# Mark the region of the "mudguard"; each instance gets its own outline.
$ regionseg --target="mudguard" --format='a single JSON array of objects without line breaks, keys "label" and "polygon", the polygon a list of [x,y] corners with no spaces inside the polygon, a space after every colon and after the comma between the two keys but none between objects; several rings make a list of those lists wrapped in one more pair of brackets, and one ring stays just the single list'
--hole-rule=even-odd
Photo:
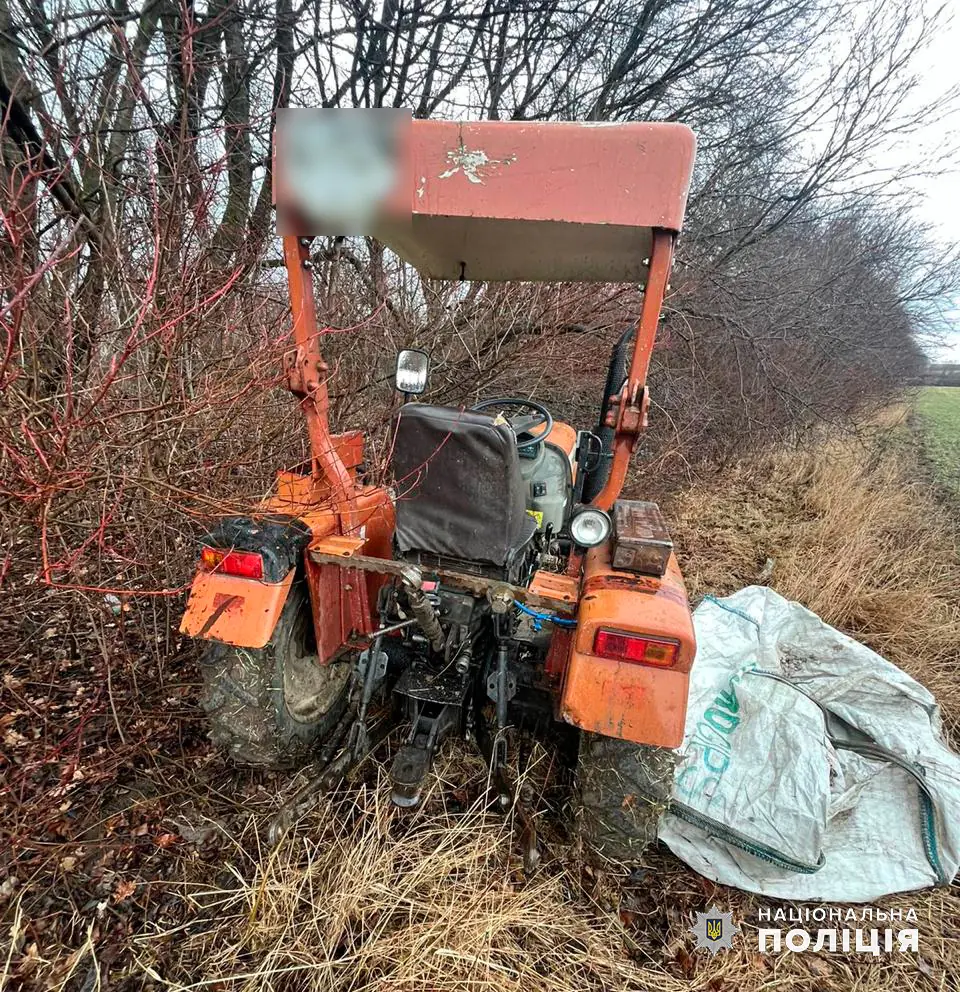
[{"label": "mudguard", "polygon": [[[694,631],[684,584],[675,556],[671,555],[662,578],[613,570],[610,544],[594,548],[586,555],[577,626],[563,684],[560,717],[567,722],[594,733],[650,745],[677,747],[683,739],[690,673],[696,650]],[[598,657],[592,653],[595,635],[600,627],[678,641],[678,660],[668,669]]]},{"label": "mudguard", "polygon": [[[303,576],[309,591],[320,664],[330,664],[353,633],[370,633],[377,621],[370,604],[376,604],[378,593],[387,576],[371,572],[364,575],[350,568],[318,565],[310,559],[309,546],[339,531],[339,517],[326,489],[318,487],[312,477],[294,472],[279,472],[277,492],[264,503],[265,517],[233,517],[224,519],[201,540],[206,546],[259,552],[264,562],[264,581],[203,571],[196,573],[180,631],[191,636],[249,648],[261,648],[270,640],[295,577]],[[355,535],[361,539],[364,554],[390,559],[394,523],[393,499],[387,489],[364,486],[357,491]],[[348,464],[354,467],[361,448],[355,444]],[[346,435],[343,444],[352,443],[360,435]]]},{"label": "mudguard", "polygon": [[276,584],[244,578],[201,571],[196,574],[192,584],[186,610],[179,631],[192,637],[219,641],[231,645],[252,648],[260,648],[266,645],[273,633],[293,582],[295,570],[291,570],[285,578]]},{"label": "mudguard", "polygon": [[201,570],[194,577],[180,631],[192,637],[213,640],[236,646],[262,648],[270,640],[288,595],[304,550],[311,538],[310,527],[295,518],[274,516],[258,520],[246,516],[226,518],[200,540],[203,546],[258,552],[263,560],[263,581]]}]

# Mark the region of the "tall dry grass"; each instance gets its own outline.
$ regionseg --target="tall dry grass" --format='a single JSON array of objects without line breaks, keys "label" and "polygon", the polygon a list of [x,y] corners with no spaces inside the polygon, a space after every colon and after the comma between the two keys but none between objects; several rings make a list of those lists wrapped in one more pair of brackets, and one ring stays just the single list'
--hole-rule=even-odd
[{"label": "tall dry grass", "polygon": [[254,829],[239,839],[229,885],[197,886],[189,896],[197,911],[213,919],[205,932],[178,943],[161,932],[140,940],[140,962],[145,974],[170,975],[172,988],[198,988],[210,981],[223,988],[302,990],[378,989],[383,990],[543,990],[682,987],[663,972],[655,985],[622,953],[623,927],[615,915],[600,913],[570,891],[571,876],[557,864],[526,880],[512,850],[511,823],[479,800],[456,812],[436,793],[420,813],[403,814],[389,803],[386,777],[382,768],[372,782],[323,801],[274,852],[264,850],[252,864],[240,846],[258,843]]},{"label": "tall dry grass", "polygon": [[816,446],[801,450],[780,449],[730,467],[713,485],[692,487],[674,502],[673,512],[690,594],[727,593],[760,580],[819,614],[824,620],[863,641],[926,685],[938,698],[954,731],[960,720],[958,660],[960,656],[960,533],[952,509],[941,500],[905,422],[907,408],[898,407],[857,435],[824,436]]}]

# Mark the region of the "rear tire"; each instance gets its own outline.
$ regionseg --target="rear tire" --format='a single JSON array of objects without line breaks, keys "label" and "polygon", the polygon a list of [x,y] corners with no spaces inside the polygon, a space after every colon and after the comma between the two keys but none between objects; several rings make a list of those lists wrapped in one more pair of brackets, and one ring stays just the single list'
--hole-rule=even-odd
[{"label": "rear tire", "polygon": [[618,397],[627,378],[631,344],[636,330],[632,327],[627,327],[613,348],[608,368],[597,427],[594,432],[601,443],[601,450],[597,464],[586,476],[582,492],[583,503],[591,503],[605,486],[611,473],[612,468],[613,448],[616,432],[614,428],[606,426],[605,421],[614,397]]},{"label": "rear tire", "polygon": [[270,641],[262,648],[256,649],[211,643],[200,663],[204,682],[201,702],[210,722],[210,738],[238,764],[274,768],[288,768],[303,763],[333,730],[346,707],[352,664],[339,661],[323,667],[317,658],[311,608],[305,582],[295,580]]},{"label": "rear tire", "polygon": [[626,864],[637,861],[647,847],[656,842],[659,820],[669,805],[677,756],[672,750],[582,732],[578,763],[578,776],[580,807],[578,813],[580,835],[586,846],[606,858]]}]

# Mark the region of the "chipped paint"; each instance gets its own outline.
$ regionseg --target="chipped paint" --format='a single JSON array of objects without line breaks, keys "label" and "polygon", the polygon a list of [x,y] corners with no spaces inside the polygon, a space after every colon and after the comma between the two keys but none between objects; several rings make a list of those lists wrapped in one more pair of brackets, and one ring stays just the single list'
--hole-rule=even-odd
[{"label": "chipped paint", "polygon": [[416,191],[418,198],[422,199],[425,193],[426,177],[422,175],[419,180],[419,184]]},{"label": "chipped paint", "polygon": [[451,166],[439,175],[439,179],[447,179],[462,171],[467,180],[475,184],[482,184],[487,168],[495,166],[508,166],[516,162],[516,155],[509,155],[503,159],[498,160],[489,158],[483,149],[471,150],[462,145],[456,149],[448,151],[446,157]]}]

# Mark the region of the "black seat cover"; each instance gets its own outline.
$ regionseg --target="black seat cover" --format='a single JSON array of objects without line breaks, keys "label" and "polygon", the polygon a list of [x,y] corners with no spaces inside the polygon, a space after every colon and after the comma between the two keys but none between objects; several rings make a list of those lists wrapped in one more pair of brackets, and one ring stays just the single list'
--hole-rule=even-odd
[{"label": "black seat cover", "polygon": [[411,551],[508,567],[536,531],[536,522],[526,511],[526,486],[521,476],[515,437],[508,425],[497,425],[489,414],[410,402],[401,407],[396,419],[391,465],[397,494],[395,535],[398,549],[403,555]]}]

